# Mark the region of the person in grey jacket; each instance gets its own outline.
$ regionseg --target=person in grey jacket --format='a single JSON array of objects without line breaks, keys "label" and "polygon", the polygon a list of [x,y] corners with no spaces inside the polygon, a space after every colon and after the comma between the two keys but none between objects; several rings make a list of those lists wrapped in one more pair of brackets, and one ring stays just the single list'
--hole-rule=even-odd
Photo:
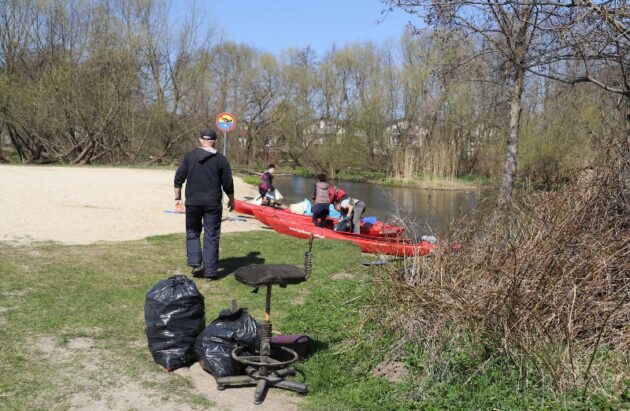
[{"label": "person in grey jacket", "polygon": [[313,224],[317,227],[324,227],[325,222],[329,212],[329,184],[327,181],[326,175],[322,174],[317,175],[318,182],[314,184],[313,199],[314,204],[312,210],[313,215],[312,218]]},{"label": "person in grey jacket", "polygon": [[[193,276],[199,278],[216,279],[218,266],[223,192],[228,196],[228,209],[232,212],[234,205],[234,185],[230,165],[227,159],[215,149],[217,136],[214,130],[202,130],[199,139],[199,147],[187,153],[177,170],[174,179],[175,205],[176,210],[183,211],[184,207],[181,197],[182,186],[186,181],[186,200],[185,204],[186,222],[186,243],[187,265],[193,267]],[[203,254],[201,249],[200,238],[202,227],[204,232]]]},{"label": "person in grey jacket", "polygon": [[360,234],[360,225],[362,216],[366,209],[366,205],[363,201],[354,198],[346,197],[342,201],[335,203],[335,209],[341,212],[343,218],[352,221],[353,233]]}]

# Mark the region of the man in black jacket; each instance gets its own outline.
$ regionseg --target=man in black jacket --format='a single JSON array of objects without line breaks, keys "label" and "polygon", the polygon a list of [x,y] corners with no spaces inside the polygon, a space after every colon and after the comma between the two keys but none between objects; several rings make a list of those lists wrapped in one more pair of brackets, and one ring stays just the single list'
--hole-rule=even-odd
[{"label": "man in black jacket", "polygon": [[[185,200],[186,224],[186,242],[187,264],[193,268],[193,276],[200,278],[216,279],[218,266],[220,233],[222,213],[222,190],[228,195],[228,209],[232,212],[234,203],[234,188],[230,165],[227,159],[215,149],[217,136],[214,130],[202,130],[199,139],[199,147],[187,153],[177,170],[174,177],[175,207],[180,212],[184,207],[181,197],[182,185],[186,182]],[[203,227],[204,233],[203,255],[201,250],[200,236]]]}]

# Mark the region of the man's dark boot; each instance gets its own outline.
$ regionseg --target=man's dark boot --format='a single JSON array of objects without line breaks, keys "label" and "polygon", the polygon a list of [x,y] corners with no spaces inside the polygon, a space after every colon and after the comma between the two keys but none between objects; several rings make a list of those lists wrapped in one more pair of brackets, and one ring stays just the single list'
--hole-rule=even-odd
[{"label": "man's dark boot", "polygon": [[192,276],[195,278],[204,278],[204,270],[203,265],[198,265],[192,268]]}]

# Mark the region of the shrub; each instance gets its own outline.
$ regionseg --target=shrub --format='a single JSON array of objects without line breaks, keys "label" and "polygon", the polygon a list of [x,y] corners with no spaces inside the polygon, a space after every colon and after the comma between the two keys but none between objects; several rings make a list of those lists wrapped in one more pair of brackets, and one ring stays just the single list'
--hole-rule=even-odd
[{"label": "shrub", "polygon": [[[416,262],[411,270],[387,269],[377,280],[374,320],[380,322],[387,331],[401,334],[404,340],[422,345],[425,358],[422,374],[427,381],[431,374],[453,366],[454,352],[472,353],[482,359],[503,358],[513,365],[523,379],[533,377],[558,393],[592,389],[605,394],[620,393],[628,382],[628,365],[630,310],[629,298],[630,247],[630,151],[627,142],[610,147],[603,166],[577,175],[571,182],[552,192],[527,192],[516,198],[507,214],[481,213],[467,218],[467,225],[441,242],[440,250],[433,259]],[[444,252],[454,240],[464,245],[458,253]]]}]

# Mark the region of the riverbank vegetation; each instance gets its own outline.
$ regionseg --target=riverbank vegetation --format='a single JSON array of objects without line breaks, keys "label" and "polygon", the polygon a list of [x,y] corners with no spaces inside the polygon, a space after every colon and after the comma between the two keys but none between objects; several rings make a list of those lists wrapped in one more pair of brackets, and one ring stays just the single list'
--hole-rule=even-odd
[{"label": "riverbank vegetation", "polygon": [[[600,166],[582,173],[571,183],[553,192],[532,191],[516,197],[508,214],[478,213],[465,219],[444,243],[457,242],[464,245],[459,253],[443,253],[406,269],[391,267],[375,280],[375,294],[371,317],[383,336],[397,335],[392,347],[408,347],[421,358],[414,369],[415,393],[422,399],[442,383],[449,384],[459,378],[450,374],[457,369],[470,376],[467,384],[499,366],[502,370],[502,378],[510,374],[521,391],[526,392],[533,387],[552,396],[570,395],[575,402],[563,403],[562,408],[621,408],[630,405],[630,335],[627,330],[630,319],[629,281],[630,263],[630,146],[627,140],[623,145],[610,146],[608,155],[602,158]],[[401,358],[409,354],[409,348],[399,349]],[[524,408],[541,408],[542,404],[532,404]],[[589,405],[589,398],[597,400]]]},{"label": "riverbank vegetation", "polygon": [[[509,78],[498,68],[496,58],[480,41],[443,28],[421,30],[418,35],[404,34],[396,43],[381,47],[369,42],[337,46],[318,56],[308,47],[273,55],[220,39],[215,33],[202,31],[196,13],[177,23],[168,17],[169,7],[158,1],[86,2],[8,1],[2,2],[0,13],[0,142],[0,160],[33,163],[107,163],[120,164],[176,162],[193,143],[199,129],[207,126],[218,112],[229,110],[237,116],[237,130],[229,134],[228,154],[233,163],[260,166],[272,162],[336,176],[337,171],[351,169],[382,176],[390,181],[409,181],[417,178],[500,177],[506,149],[505,136],[509,128]],[[520,175],[525,181],[552,184],[564,181],[574,170],[591,166],[601,149],[600,131],[621,121],[613,116],[617,102],[613,96],[592,83],[576,87],[527,74],[524,86],[518,158]],[[598,74],[606,67],[594,67]]]},{"label": "riverbank vegetation", "polygon": [[[438,178],[431,176],[425,176],[406,179],[387,178],[385,173],[373,172],[363,172],[355,170],[339,170],[335,175],[335,181],[339,184],[343,184],[343,182],[357,182],[377,184],[382,186],[405,187],[421,188],[441,190],[472,190],[493,185],[497,182],[484,177],[472,176],[449,178]],[[261,172],[243,168],[236,166],[235,173],[247,183],[253,185],[258,186],[261,181]],[[278,168],[276,174],[279,175],[287,174],[307,178],[315,178],[318,173],[302,168]]]}]

